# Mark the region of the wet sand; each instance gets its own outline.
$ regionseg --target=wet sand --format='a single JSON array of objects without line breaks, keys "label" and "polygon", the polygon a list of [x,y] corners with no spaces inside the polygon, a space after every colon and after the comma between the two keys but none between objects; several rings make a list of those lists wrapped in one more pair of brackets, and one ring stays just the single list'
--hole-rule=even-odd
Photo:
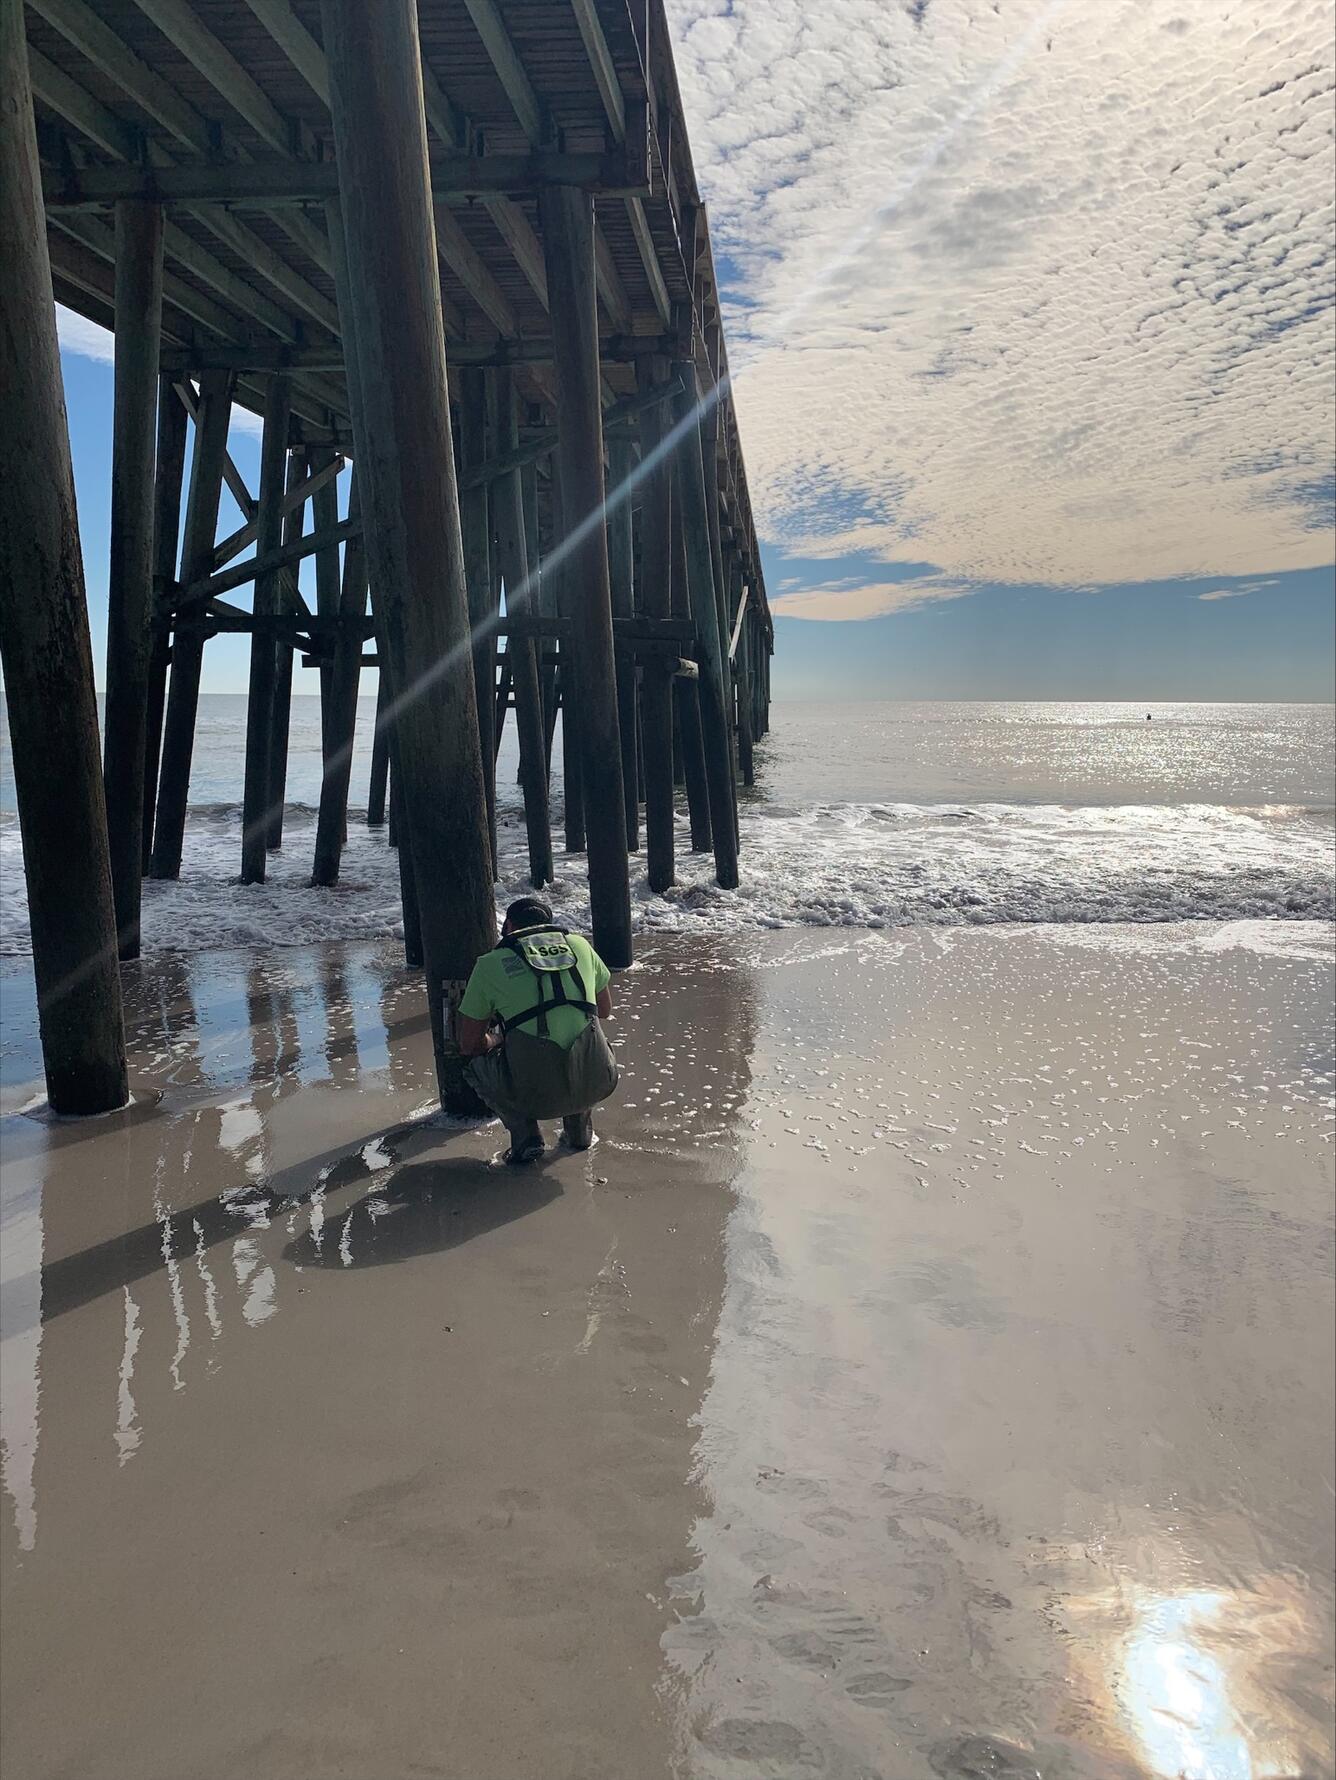
[{"label": "wet sand", "polygon": [[519,1177],[494,1165],[501,1131],[432,1122],[429,1046],[419,994],[386,945],[220,953],[144,964],[133,996],[137,1110],[96,1124],[53,1126],[13,1111],[34,1093],[24,973],[6,965],[3,1154],[3,1771],[5,1779],[278,1776],[715,1777],[1315,1777],[1331,1773],[1332,1307],[1330,957],[1269,955],[1202,928],[799,934],[655,942],[618,986],[624,1086],[594,1151]]}]

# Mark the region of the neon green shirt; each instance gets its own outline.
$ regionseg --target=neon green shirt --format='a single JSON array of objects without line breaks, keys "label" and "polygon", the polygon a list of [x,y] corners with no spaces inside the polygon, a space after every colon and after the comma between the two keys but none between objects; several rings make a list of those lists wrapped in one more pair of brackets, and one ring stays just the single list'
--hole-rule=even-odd
[{"label": "neon green shirt", "polygon": [[[497,1016],[504,1022],[543,1000],[551,1001],[554,985],[549,979],[540,983],[538,975],[505,945],[478,957],[459,1005],[459,1013],[484,1023]],[[568,971],[562,979],[568,997],[594,1002],[598,992],[610,983],[610,971],[586,939],[574,933],[565,937],[576,958],[581,987],[577,994]],[[588,1016],[578,1008],[558,1005],[548,1013],[548,1038],[568,1049],[588,1024]],[[536,1018],[522,1023],[518,1030],[536,1034],[538,1023]]]}]

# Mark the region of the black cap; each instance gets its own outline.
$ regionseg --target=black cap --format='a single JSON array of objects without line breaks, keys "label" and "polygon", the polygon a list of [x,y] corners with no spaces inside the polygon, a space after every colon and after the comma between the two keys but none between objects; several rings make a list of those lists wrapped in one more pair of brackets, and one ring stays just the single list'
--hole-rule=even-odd
[{"label": "black cap", "polygon": [[536,896],[518,899],[507,908],[505,920],[512,929],[517,930],[551,924],[553,920],[553,912],[551,906]]}]

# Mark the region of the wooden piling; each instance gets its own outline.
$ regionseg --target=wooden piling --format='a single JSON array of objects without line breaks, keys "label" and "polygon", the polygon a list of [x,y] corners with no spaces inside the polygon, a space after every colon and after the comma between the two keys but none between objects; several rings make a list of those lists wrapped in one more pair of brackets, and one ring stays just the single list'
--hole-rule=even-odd
[{"label": "wooden piling", "polygon": [[101,1113],[126,1103],[128,1092],[117,947],[91,650],[21,1],[0,1],[0,387],[5,391],[6,423],[0,430],[0,639],[28,897],[41,1038],[49,1104],[59,1114]]},{"label": "wooden piling", "polygon": [[492,748],[494,772],[504,735],[505,717],[511,701],[513,664],[508,650],[499,655],[499,668],[494,696]]},{"label": "wooden piling", "polygon": [[367,821],[369,828],[385,825],[389,768],[389,739],[383,724],[383,716],[388,703],[388,685],[383,668],[379,675],[376,714],[373,733],[369,778]]},{"label": "wooden piling", "polygon": [[739,597],[744,609],[740,628],[736,664],[736,704],[739,765],[743,783],[747,787],[754,785],[754,692],[751,669],[751,638],[750,611],[746,610],[750,589],[744,585],[740,587]]},{"label": "wooden piling", "polygon": [[[650,889],[660,894],[675,880],[675,842],[673,752],[673,680],[669,664],[655,657],[642,664],[640,692],[640,720],[644,779],[647,877]],[[655,404],[640,415],[641,466],[651,465],[641,482],[641,604],[645,616],[664,619],[672,616],[672,479],[670,463],[662,445],[665,429],[665,406]],[[667,381],[667,361],[645,357],[638,361],[638,383],[642,394]]]},{"label": "wooden piling", "polygon": [[[551,596],[550,578],[544,567],[540,520],[537,464],[523,466],[521,477],[525,526],[526,558],[529,568],[531,609],[543,618],[556,615]],[[556,717],[556,664],[551,649],[544,649],[540,654],[538,668],[543,717],[545,783],[550,787],[551,750]]]},{"label": "wooden piling", "polygon": [[[276,643],[272,635],[259,632],[252,634],[248,691],[241,853],[241,883],[263,883],[266,875],[266,844],[269,831],[272,735],[277,667]],[[262,436],[257,545],[257,556],[274,550],[281,542],[291,398],[290,380],[283,372],[269,378]],[[258,616],[273,616],[279,611],[281,572],[276,570],[256,578],[253,609]]]},{"label": "wooden piling", "polygon": [[143,811],[141,845],[142,876],[150,867],[170,651],[169,615],[172,585],[175,579],[184,470],[187,415],[168,375],[159,376],[154,500],[153,587],[145,726],[145,755],[141,799]]},{"label": "wooden piling", "polygon": [[[269,796],[266,847],[271,851],[281,849],[285,814],[294,655],[293,643],[281,637],[275,640],[275,680],[270,739]],[[296,563],[278,576],[277,609],[281,612],[297,609],[301,606],[297,591],[299,567]],[[298,543],[304,534],[306,502],[299,501],[287,507],[283,522],[282,543],[286,546]],[[286,492],[289,498],[305,479],[309,460],[305,452],[296,449],[289,454]]]},{"label": "wooden piling", "polygon": [[[338,610],[343,626],[336,639],[331,675],[328,750],[322,780],[311,885],[332,885],[338,880],[342,847],[347,838],[346,818],[355,739],[362,650],[360,623],[366,611],[368,585],[364,542],[359,534],[346,544]],[[349,518],[361,518],[356,466],[349,487]]]},{"label": "wooden piling", "polygon": [[[683,785],[689,818],[690,848],[692,852],[709,852],[712,847],[712,830],[697,680],[678,678],[673,679],[674,749],[674,781]],[[671,594],[674,619],[689,619],[691,615],[687,578],[680,471],[675,452],[672,462],[672,569]]]},{"label": "wooden piling", "polygon": [[569,553],[565,583],[574,593],[573,627],[578,665],[579,737],[584,789],[593,941],[610,968],[625,968],[632,960],[629,883],[617,713],[610,582],[604,514],[603,456],[592,199],[586,191],[553,186],[540,193],[540,209],[553,338],[558,405],[559,457]]},{"label": "wooden piling", "polygon": [[[202,613],[194,612],[178,617],[173,630],[171,672],[165,718],[151,869],[153,879],[179,878],[186,817],[204,645]],[[182,554],[182,581],[187,586],[211,573],[225,461],[233,382],[231,372],[211,371],[202,374]]]},{"label": "wooden piling", "polygon": [[478,367],[465,367],[459,372],[459,448],[461,469],[465,472],[459,498],[460,522],[468,600],[475,693],[493,875],[496,855],[496,805],[495,750],[492,746],[493,699],[497,658],[495,627],[497,615],[493,602],[494,579],[491,558],[491,525],[488,483],[470,477],[497,449],[488,434],[488,395],[485,373]]},{"label": "wooden piling", "polygon": [[[607,544],[614,617],[632,618],[635,611],[631,481],[634,471],[634,452],[629,440],[619,438],[610,441],[608,453],[612,500],[607,513]],[[616,651],[616,694],[627,849],[634,852],[639,846],[639,784],[636,664],[630,649],[624,647]]]},{"label": "wooden piling", "polygon": [[163,286],[162,213],[158,205],[140,200],[121,200],[115,210],[116,229],[113,446],[104,735],[104,778],[110,856],[120,958],[127,961],[139,957],[148,679],[153,603],[154,451]]},{"label": "wooden piling", "polygon": [[[535,888],[552,882],[553,869],[542,702],[536,646],[532,638],[518,634],[522,625],[537,616],[530,583],[521,473],[515,468],[496,478],[491,485],[493,522],[500,569],[504,582],[508,629],[507,650],[514,693],[530,876]],[[483,373],[492,382],[493,442],[499,455],[515,449],[519,440],[512,371],[506,366]]]},{"label": "wooden piling", "polygon": [[[402,819],[401,777],[392,765],[389,784],[388,842],[395,849],[399,876],[405,964],[409,969],[421,969],[424,965],[424,955],[418,886],[413,864],[412,837]],[[395,752],[394,743],[391,739],[391,753]]]},{"label": "wooden piling", "polygon": [[[578,652],[569,634],[560,644],[554,682],[553,727],[560,714],[563,780],[564,844],[567,853],[586,850],[585,793],[580,736],[580,701],[578,695]],[[572,621],[581,596],[564,543],[570,521],[563,495],[560,458],[554,458],[552,465],[552,492],[554,543],[549,578],[553,587],[552,604],[558,617]],[[550,755],[555,733],[548,737],[548,750]]]},{"label": "wooden piling", "polygon": [[[334,620],[339,616],[341,583],[339,549],[337,542],[317,551],[315,558],[316,611],[322,617]],[[333,694],[333,655],[320,663],[319,674],[321,717],[322,780],[327,773],[336,746],[331,725]],[[314,492],[311,498],[312,528],[317,535],[335,530],[339,523],[339,501],[337,480],[331,479]],[[313,474],[325,470],[334,460],[333,448],[321,447],[308,454]]]},{"label": "wooden piling", "polygon": [[685,389],[677,399],[678,420],[685,427],[677,455],[677,489],[682,495],[682,519],[688,590],[700,655],[700,674],[697,682],[717,883],[728,890],[738,886],[737,835],[731,736],[726,688],[726,645],[721,638],[699,430],[692,422],[696,406],[693,383],[688,378],[689,365],[682,365],[679,372]]},{"label": "wooden piling", "polygon": [[440,285],[431,205],[416,8],[412,0],[383,0],[372,12],[353,0],[321,0],[322,35],[328,68],[357,371],[349,382],[381,667],[397,700],[396,752],[415,881],[428,892],[417,897],[439,1089],[444,1106],[470,1110],[476,1105],[453,1034],[453,1010],[474,961],[496,939],[489,843],[447,386]]}]

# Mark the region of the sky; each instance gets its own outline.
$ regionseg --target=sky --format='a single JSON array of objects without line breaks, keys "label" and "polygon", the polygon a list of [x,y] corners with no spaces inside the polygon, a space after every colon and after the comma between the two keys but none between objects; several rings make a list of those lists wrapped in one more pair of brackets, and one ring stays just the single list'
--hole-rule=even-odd
[{"label": "sky", "polygon": [[[1328,699],[1333,696],[1333,466],[1336,441],[1333,298],[1333,8],[1323,0],[821,0],[666,0],[698,178],[708,206],[740,427],[776,629],[776,696]],[[66,316],[62,338],[95,635],[103,628],[111,386],[108,337]],[[245,689],[244,640],[211,643],[206,687]],[[233,455],[253,469],[259,445],[248,420]]]}]

